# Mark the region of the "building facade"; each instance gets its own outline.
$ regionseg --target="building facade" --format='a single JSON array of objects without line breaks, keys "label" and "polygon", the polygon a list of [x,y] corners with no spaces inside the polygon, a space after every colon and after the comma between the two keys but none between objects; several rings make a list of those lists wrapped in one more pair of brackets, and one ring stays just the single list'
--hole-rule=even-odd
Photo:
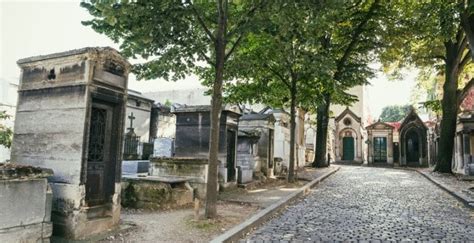
[{"label": "building facade", "polygon": [[358,101],[354,102],[350,107],[338,105],[331,105],[330,110],[333,116],[330,118],[328,128],[328,154],[331,161],[351,161],[361,163],[367,161],[367,134],[365,127],[372,122],[367,100],[367,87],[363,85],[354,87],[348,90],[348,93],[358,97]]}]

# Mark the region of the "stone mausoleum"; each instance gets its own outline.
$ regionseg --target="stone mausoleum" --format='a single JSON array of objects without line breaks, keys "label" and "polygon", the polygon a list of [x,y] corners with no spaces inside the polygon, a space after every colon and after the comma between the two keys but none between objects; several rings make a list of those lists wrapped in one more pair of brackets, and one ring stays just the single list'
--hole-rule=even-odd
[{"label": "stone mausoleum", "polygon": [[[273,176],[274,162],[274,127],[275,119],[273,114],[250,113],[251,114],[245,114],[240,117],[239,124],[239,129],[247,132],[247,135],[248,136],[241,136],[248,138],[248,142],[252,141],[251,140],[252,136],[248,134],[255,134],[257,131],[259,135],[255,154],[257,159],[252,164],[252,169],[257,177],[259,173],[262,173],[268,177]],[[239,145],[240,147],[240,140]]]},{"label": "stone mausoleum", "polygon": [[379,121],[366,127],[367,132],[368,136],[367,142],[368,148],[368,164],[394,164],[394,158],[393,133],[394,127],[384,122]]},{"label": "stone mausoleum", "polygon": [[[176,108],[174,112],[176,117],[175,157],[185,157],[208,158],[210,135],[210,122],[211,106],[185,106]],[[220,126],[218,159],[221,163],[219,167],[220,183],[236,182],[236,164],[238,125],[241,112],[240,108],[236,106],[226,106],[222,109]]]},{"label": "stone mausoleum", "polygon": [[52,210],[53,234],[72,239],[81,239],[94,234],[103,232],[117,225],[120,217],[120,190],[122,147],[126,101],[127,97],[126,93],[130,64],[114,49],[106,47],[104,48],[87,48],[22,59],[17,62],[21,69],[21,73],[11,158],[15,163],[53,169],[54,175],[48,178],[53,191]]}]

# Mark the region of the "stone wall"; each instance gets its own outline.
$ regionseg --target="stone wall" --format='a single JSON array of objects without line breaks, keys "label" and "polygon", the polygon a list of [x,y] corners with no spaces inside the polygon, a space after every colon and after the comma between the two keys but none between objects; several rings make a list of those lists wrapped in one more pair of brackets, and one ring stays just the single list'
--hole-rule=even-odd
[{"label": "stone wall", "polygon": [[0,213],[0,238],[2,242],[48,242],[52,232],[51,214],[52,192],[47,182],[47,177],[52,175],[52,171],[33,167],[17,166],[10,164],[0,164],[0,204],[1,208]]}]

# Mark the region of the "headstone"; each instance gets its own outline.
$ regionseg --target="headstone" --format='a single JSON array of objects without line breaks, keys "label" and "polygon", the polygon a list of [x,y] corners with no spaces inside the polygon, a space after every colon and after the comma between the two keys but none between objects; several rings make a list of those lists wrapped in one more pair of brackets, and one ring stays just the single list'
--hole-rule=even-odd
[{"label": "headstone", "polygon": [[173,157],[174,149],[174,140],[171,138],[164,138],[159,137],[161,138],[155,138],[154,143],[154,148],[153,157],[163,157],[168,158]]},{"label": "headstone", "polygon": [[149,167],[149,161],[147,160],[126,160],[122,161],[122,175],[135,174],[144,173],[148,173]]},{"label": "headstone", "polygon": [[127,84],[130,65],[115,49],[107,48],[86,48],[59,53],[22,59],[17,62],[22,72],[18,91],[19,93],[11,157],[16,163],[38,166],[52,169],[55,175],[48,178],[53,190],[52,220],[55,234],[72,239],[82,239],[91,235],[104,232],[118,224],[120,216],[120,169],[121,165]]}]

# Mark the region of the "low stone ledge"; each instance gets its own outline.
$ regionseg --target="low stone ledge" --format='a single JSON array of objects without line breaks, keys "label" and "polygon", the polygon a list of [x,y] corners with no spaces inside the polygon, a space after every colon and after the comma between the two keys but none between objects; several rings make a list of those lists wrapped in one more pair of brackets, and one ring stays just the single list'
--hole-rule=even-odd
[{"label": "low stone ledge", "polygon": [[174,157],[170,158],[164,157],[154,157],[150,159],[151,164],[152,163],[160,163],[179,164],[201,164],[206,165],[209,163],[207,158],[203,158],[185,157]]},{"label": "low stone ledge", "polygon": [[0,180],[4,180],[25,179],[46,178],[53,175],[53,171],[51,169],[47,169],[43,168],[16,164],[12,163],[0,163]]}]

